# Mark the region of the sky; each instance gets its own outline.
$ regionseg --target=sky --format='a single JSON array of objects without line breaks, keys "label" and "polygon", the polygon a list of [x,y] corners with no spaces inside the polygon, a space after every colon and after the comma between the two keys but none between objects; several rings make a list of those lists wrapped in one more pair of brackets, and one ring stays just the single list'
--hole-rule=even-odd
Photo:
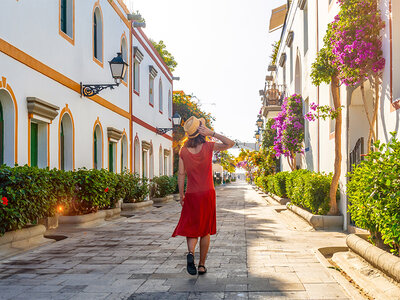
[{"label": "sky", "polygon": [[180,81],[174,81],[174,90],[182,90],[187,94],[193,94],[198,98],[204,110],[211,113],[216,119],[214,126],[215,131],[243,142],[254,142],[255,125],[261,106],[259,90],[264,88],[264,79],[267,74],[267,67],[270,62],[271,44],[280,38],[280,30],[268,34],[269,21],[272,9],[284,4],[287,0],[204,0],[200,1],[188,0],[124,0],[131,11],[138,11],[146,21],[145,33],[150,38],[156,41],[163,40],[167,47],[179,64],[172,75],[180,77]]}]

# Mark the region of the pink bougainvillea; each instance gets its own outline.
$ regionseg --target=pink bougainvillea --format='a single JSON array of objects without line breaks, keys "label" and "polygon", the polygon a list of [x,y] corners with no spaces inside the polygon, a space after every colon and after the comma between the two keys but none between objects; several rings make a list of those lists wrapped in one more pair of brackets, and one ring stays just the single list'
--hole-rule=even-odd
[{"label": "pink bougainvillea", "polygon": [[302,153],[303,151],[304,127],[304,118],[302,114],[302,96],[295,94],[284,99],[281,111],[276,118],[272,128],[276,130],[276,136],[274,140],[274,148],[277,157],[282,155],[291,159],[295,159],[296,153]]},{"label": "pink bougainvillea", "polygon": [[341,7],[340,13],[336,16],[332,24],[333,35],[329,38],[332,46],[332,52],[334,56],[334,63],[337,67],[340,81],[348,86],[354,86],[365,80],[371,75],[377,75],[382,71],[385,65],[385,60],[382,56],[382,49],[381,30],[385,27],[385,23],[381,19],[380,12],[376,0],[337,0]]}]

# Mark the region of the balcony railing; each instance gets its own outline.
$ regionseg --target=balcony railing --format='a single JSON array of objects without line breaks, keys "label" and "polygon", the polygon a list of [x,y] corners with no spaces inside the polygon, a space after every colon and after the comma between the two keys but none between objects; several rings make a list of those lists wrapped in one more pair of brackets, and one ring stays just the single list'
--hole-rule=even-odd
[{"label": "balcony railing", "polygon": [[267,83],[265,89],[265,93],[263,99],[263,105],[266,106],[281,106],[283,100],[285,96],[285,85],[280,85],[273,83]]},{"label": "balcony railing", "polygon": [[263,116],[267,118],[271,118],[276,117],[279,112],[281,111],[281,107],[283,100],[286,96],[285,85],[279,85],[274,83],[268,82],[267,82],[265,87],[264,94],[262,98],[263,104],[262,110],[261,111]]}]

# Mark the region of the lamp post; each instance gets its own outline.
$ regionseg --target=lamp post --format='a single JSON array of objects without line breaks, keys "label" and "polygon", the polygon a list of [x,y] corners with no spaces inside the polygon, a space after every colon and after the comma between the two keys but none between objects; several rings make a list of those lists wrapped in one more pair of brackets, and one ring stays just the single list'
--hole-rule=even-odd
[{"label": "lamp post", "polygon": [[256,122],[256,125],[260,128],[264,127],[263,126],[263,121],[260,116]]},{"label": "lamp post", "polygon": [[177,113],[175,113],[172,118],[173,127],[171,128],[156,128],[157,132],[157,134],[164,134],[171,130],[173,130],[178,126],[180,126],[182,117]]},{"label": "lamp post", "polygon": [[81,91],[81,96],[90,97],[96,95],[104,89],[108,88],[113,89],[119,86],[120,82],[124,77],[128,67],[128,64],[123,60],[121,52],[118,52],[116,57],[109,61],[110,67],[111,72],[115,82],[115,84],[86,84],[80,83]]}]

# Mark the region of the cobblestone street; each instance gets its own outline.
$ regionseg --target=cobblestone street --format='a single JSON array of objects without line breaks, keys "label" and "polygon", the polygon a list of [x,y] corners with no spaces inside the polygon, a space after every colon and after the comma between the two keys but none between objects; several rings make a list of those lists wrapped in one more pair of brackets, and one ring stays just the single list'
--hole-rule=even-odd
[{"label": "cobblestone street", "polygon": [[186,273],[186,243],[183,237],[171,238],[171,234],[179,218],[180,206],[178,202],[170,202],[159,206],[134,212],[132,217],[114,220],[95,227],[71,231],[58,231],[53,234],[69,236],[68,238],[0,262],[0,299],[7,299],[283,299],[352,299],[330,273],[335,271],[327,268],[319,262],[314,252],[315,248],[333,246],[345,246],[344,233],[315,231],[307,224],[287,211],[277,212],[276,209],[284,207],[270,205],[247,184],[237,183],[217,189],[217,234],[212,237],[210,250],[207,262],[208,273],[202,276],[191,276]]}]

